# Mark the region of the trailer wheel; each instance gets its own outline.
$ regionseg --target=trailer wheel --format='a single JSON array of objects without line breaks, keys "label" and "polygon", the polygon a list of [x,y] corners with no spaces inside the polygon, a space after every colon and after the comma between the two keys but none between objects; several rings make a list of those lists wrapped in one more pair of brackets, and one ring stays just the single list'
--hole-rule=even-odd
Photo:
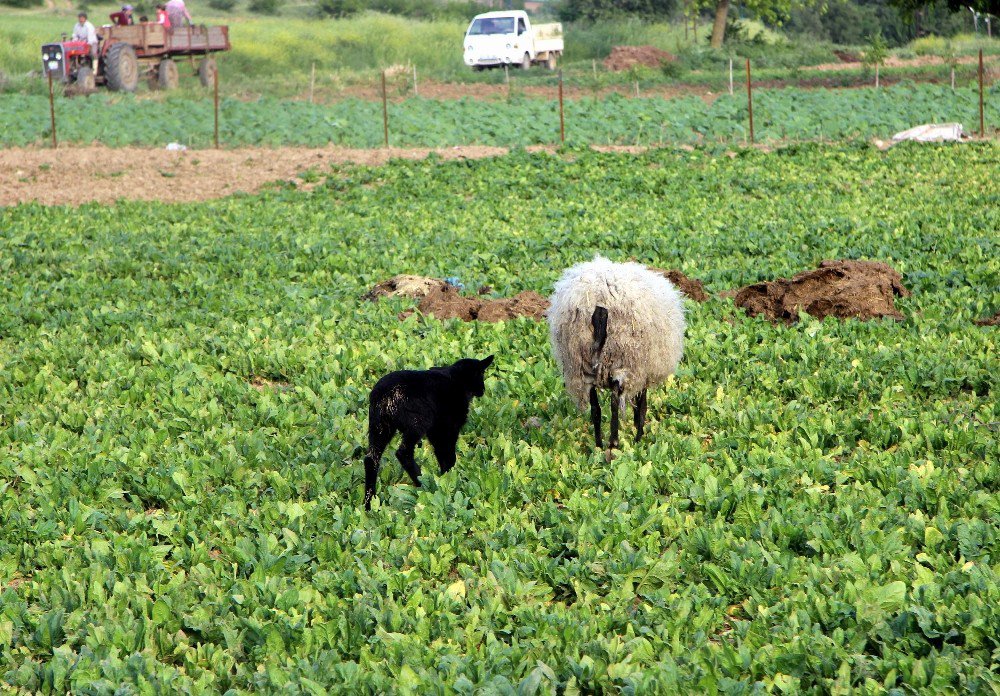
[{"label": "trailer wheel", "polygon": [[557,55],[553,52],[549,52],[547,59],[546,64],[548,70],[552,71],[556,70],[557,66]]},{"label": "trailer wheel", "polygon": [[179,84],[179,75],[177,66],[175,62],[169,58],[161,61],[158,67],[158,87],[163,90],[167,90],[176,89]]},{"label": "trailer wheel", "polygon": [[212,58],[206,57],[199,64],[198,72],[201,83],[204,87],[211,87],[213,84],[217,70],[216,61]]},{"label": "trailer wheel", "polygon": [[92,91],[96,88],[95,77],[92,68],[88,67],[82,67],[77,70],[77,73],[75,83],[76,89],[80,92],[87,92]]},{"label": "trailer wheel", "polygon": [[139,79],[138,61],[134,50],[131,45],[123,43],[116,43],[109,48],[104,60],[104,72],[109,88],[114,91],[135,92]]},{"label": "trailer wheel", "polygon": [[525,53],[522,61],[520,67],[524,70],[529,70],[531,65],[531,61],[529,53]]}]

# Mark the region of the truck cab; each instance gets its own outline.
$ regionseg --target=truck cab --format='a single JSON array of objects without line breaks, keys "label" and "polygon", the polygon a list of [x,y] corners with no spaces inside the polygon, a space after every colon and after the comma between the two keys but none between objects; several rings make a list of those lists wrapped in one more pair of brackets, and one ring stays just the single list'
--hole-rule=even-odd
[{"label": "truck cab", "polygon": [[563,51],[562,29],[559,23],[533,26],[526,12],[520,10],[487,12],[475,16],[467,29],[464,42],[464,60],[467,66],[480,70],[489,67],[499,67],[505,65],[514,65],[528,70],[533,63],[546,63],[551,70],[555,68],[557,58]]}]

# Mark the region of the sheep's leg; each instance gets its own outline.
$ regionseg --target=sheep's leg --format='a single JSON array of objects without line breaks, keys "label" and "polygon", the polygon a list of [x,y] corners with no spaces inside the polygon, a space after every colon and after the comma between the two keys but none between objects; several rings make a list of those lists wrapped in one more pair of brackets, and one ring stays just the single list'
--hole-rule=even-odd
[{"label": "sheep's leg", "polygon": [[602,449],[601,421],[602,417],[600,405],[596,388],[592,386],[590,392],[590,399],[591,417],[594,429],[596,448]]},{"label": "sheep's leg", "polygon": [[395,433],[395,429],[381,422],[376,418],[370,422],[369,431],[369,447],[364,459],[365,475],[365,483],[364,506],[366,510],[370,510],[371,501],[376,492],[377,480],[380,467],[380,462],[384,451]]},{"label": "sheep's leg", "polygon": [[637,397],[634,407],[634,420],[636,431],[636,442],[640,442],[643,436],[645,421],[647,413],[647,390],[642,390]]},{"label": "sheep's leg", "polygon": [[396,451],[396,455],[401,464],[406,472],[412,480],[415,486],[420,487],[420,482],[419,478],[421,473],[419,465],[415,461],[414,451],[416,446],[419,442],[421,436],[411,433],[404,433],[402,444]]},{"label": "sheep's leg", "polygon": [[456,463],[456,449],[459,432],[433,432],[429,434],[428,438],[432,446],[437,460],[439,464],[439,469],[441,474],[447,473]]},{"label": "sheep's leg", "polygon": [[622,403],[622,386],[617,383],[612,384],[611,420],[609,442],[609,449],[614,449],[618,447],[619,441],[619,420]]}]

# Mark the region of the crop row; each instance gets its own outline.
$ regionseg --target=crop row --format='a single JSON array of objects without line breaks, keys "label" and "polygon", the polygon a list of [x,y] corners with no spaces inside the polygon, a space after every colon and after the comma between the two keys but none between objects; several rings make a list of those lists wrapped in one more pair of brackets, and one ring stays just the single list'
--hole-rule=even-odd
[{"label": "crop row", "polygon": [[[927,84],[894,86],[886,89],[824,90],[760,90],[755,97],[755,127],[758,140],[799,140],[886,137],[921,122],[962,121],[970,131],[978,127],[977,92],[969,87],[956,90]],[[582,99],[566,103],[566,140],[582,144],[628,144],[742,142],[747,138],[748,114],[746,96],[722,96],[709,103],[695,96],[675,99],[610,97],[600,100]],[[560,133],[556,101],[522,98],[509,101],[453,100],[444,101],[413,98],[389,105],[390,143],[397,146],[441,146],[474,144],[512,146],[557,142]],[[212,143],[214,123],[211,100],[195,101],[184,98],[153,100],[102,94],[83,99],[59,99],[57,106],[57,133],[63,142],[162,146],[172,141],[202,148]],[[369,148],[383,145],[381,104],[353,99],[326,105],[264,99],[252,102],[225,99],[221,105],[220,140],[226,145],[338,145]],[[1,145],[21,145],[44,142],[51,134],[47,98],[35,95],[6,95],[0,97]],[[1000,85],[987,91],[987,110],[993,124],[1000,113]]]},{"label": "crop row", "polygon": [[[125,203],[68,208],[27,205],[4,210],[0,242],[0,686],[28,692],[205,691],[323,693],[573,693],[990,691],[997,689],[1000,619],[1000,454],[997,331],[971,322],[1000,308],[1000,148],[994,145],[872,147],[808,145],[774,152],[742,151],[732,158],[663,149],[636,156],[576,151],[567,156],[519,152],[494,160],[395,162],[379,168],[338,168],[310,193],[288,188],[200,204]],[[506,295],[529,289],[547,293],[563,268],[596,252],[681,270],[717,291],[813,267],[824,258],[879,258],[901,271],[912,296],[898,300],[903,322],[803,321],[790,327],[748,317],[724,297],[688,306],[687,350],[675,383],[650,395],[649,436],[636,446],[627,435],[614,463],[593,450],[588,421],[566,398],[542,322],[466,323],[397,316],[410,302],[359,298],[375,282],[400,272],[450,277]],[[385,371],[496,353],[485,396],[475,402],[454,471],[413,488],[391,456],[384,464],[379,506],[367,515],[360,508],[367,390]]]}]

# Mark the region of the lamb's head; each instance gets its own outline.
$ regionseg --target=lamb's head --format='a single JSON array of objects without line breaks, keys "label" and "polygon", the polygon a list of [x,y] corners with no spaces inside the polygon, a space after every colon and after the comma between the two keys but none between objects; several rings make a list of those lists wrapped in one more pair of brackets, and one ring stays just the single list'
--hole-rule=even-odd
[{"label": "lamb's head", "polygon": [[486,369],[492,364],[494,357],[492,355],[482,360],[467,358],[459,360],[449,367],[448,370],[454,380],[460,385],[468,398],[479,397],[485,393],[485,383],[484,378]]}]

